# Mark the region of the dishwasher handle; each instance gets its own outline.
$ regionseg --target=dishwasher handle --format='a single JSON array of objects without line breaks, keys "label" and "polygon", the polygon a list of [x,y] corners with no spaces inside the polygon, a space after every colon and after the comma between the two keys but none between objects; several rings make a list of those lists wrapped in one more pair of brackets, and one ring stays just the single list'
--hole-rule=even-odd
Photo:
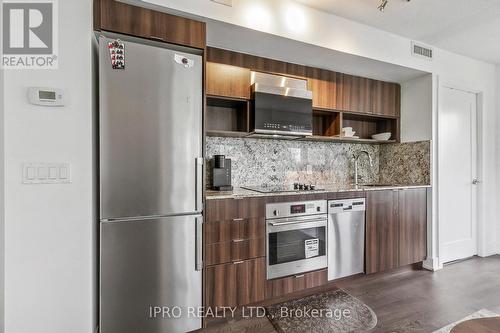
[{"label": "dishwasher handle", "polygon": [[355,198],[357,199],[334,200],[328,202],[328,214],[338,214],[346,212],[366,211],[366,198]]}]

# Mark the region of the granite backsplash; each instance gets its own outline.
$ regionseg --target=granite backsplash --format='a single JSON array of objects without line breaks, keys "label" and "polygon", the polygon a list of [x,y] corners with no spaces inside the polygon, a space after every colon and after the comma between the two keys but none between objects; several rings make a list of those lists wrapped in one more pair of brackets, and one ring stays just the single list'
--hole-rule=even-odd
[{"label": "granite backsplash", "polygon": [[417,142],[394,144],[380,145],[380,165],[379,174],[381,183],[424,184],[430,184],[430,141]]},{"label": "granite backsplash", "polygon": [[[369,152],[373,160],[372,167],[366,155],[360,158],[359,174],[362,182],[368,183],[387,182],[391,175],[390,169],[394,168],[394,174],[403,174],[408,170],[412,173],[403,177],[412,180],[411,184],[418,183],[428,183],[429,170],[416,170],[420,168],[430,168],[429,143],[378,145],[366,144],[327,142],[290,141],[282,140],[239,138],[207,137],[206,142],[206,157],[210,160],[213,155],[221,154],[232,160],[232,184],[236,187],[252,185],[280,185],[300,182],[320,185],[331,184],[347,184],[352,183],[354,170],[354,154],[362,149]],[[419,161],[414,165],[409,164],[402,166],[397,163],[414,163],[419,157],[428,161]],[[207,180],[211,177],[210,163],[207,163]],[[404,156],[397,156],[391,159],[391,154]],[[309,165],[312,172],[306,172]]]}]

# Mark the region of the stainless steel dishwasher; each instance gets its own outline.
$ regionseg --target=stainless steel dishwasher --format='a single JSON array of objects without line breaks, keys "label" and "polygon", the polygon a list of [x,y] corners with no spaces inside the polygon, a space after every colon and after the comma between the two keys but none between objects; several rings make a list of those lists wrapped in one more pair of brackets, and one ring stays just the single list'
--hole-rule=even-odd
[{"label": "stainless steel dishwasher", "polygon": [[329,235],[328,244],[328,281],[364,272],[365,232],[365,215],[366,205],[364,197],[356,199],[336,200],[328,202],[328,231]]}]

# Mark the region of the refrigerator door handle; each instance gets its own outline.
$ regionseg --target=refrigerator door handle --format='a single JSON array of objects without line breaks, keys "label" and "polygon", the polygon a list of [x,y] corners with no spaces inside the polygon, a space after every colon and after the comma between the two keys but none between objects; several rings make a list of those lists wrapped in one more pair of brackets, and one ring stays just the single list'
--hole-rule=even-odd
[{"label": "refrigerator door handle", "polygon": [[203,216],[200,216],[196,217],[196,254],[196,270],[200,272],[203,268],[202,252],[203,232]]},{"label": "refrigerator door handle", "polygon": [[203,191],[203,170],[204,160],[202,157],[198,157],[197,159],[196,157],[196,210],[199,212],[203,211],[203,205],[202,201]]}]

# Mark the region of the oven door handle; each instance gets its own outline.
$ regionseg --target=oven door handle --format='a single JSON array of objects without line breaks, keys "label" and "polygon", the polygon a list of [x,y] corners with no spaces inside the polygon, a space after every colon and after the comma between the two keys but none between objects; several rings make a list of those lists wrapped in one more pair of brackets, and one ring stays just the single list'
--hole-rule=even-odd
[{"label": "oven door handle", "polygon": [[319,220],[315,221],[311,221],[303,222],[305,221],[298,222],[274,223],[274,225],[270,223],[267,229],[268,233],[272,233],[279,232],[297,230],[315,228],[325,227],[326,228],[328,223],[327,220]]},{"label": "oven door handle", "polygon": [[269,222],[270,225],[274,227],[287,225],[298,224],[305,224],[315,222],[324,222],[326,226],[327,220],[328,219],[322,218],[317,218],[319,219],[301,220],[292,221],[282,222]]}]

